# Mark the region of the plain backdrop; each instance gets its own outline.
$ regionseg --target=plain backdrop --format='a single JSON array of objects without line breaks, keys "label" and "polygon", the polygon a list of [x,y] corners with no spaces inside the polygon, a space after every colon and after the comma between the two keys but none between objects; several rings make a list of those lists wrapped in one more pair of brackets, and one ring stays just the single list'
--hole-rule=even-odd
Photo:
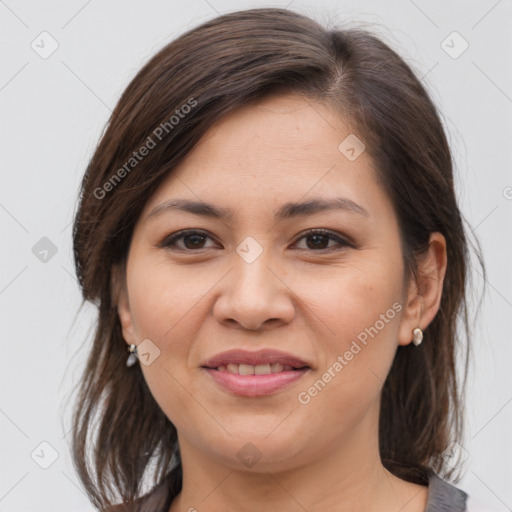
[{"label": "plain backdrop", "polygon": [[[222,13],[253,7],[287,7],[326,23],[361,24],[381,35],[419,74],[441,111],[456,161],[457,194],[469,229],[481,242],[487,270],[487,290],[474,333],[475,345],[468,391],[467,437],[463,445],[465,475],[458,485],[475,499],[498,511],[512,510],[512,371],[512,341],[509,324],[512,313],[512,171],[512,79],[510,52],[512,45],[512,4],[511,0],[453,1],[400,0],[386,1],[327,0],[259,2],[219,0],[189,0],[185,2],[151,0],[146,2],[83,0],[38,2],[34,1],[2,0],[0,4],[1,65],[0,70],[1,170],[0,205],[1,242],[0,291],[2,356],[0,360],[0,512],[29,511],[51,512],[92,511],[71,464],[69,444],[70,394],[83,368],[95,312],[90,306],[76,317],[81,298],[74,273],[71,240],[71,225],[81,177],[118,97],[137,71],[157,50],[184,31]],[[471,270],[477,293],[483,288],[481,272],[475,263]]]}]

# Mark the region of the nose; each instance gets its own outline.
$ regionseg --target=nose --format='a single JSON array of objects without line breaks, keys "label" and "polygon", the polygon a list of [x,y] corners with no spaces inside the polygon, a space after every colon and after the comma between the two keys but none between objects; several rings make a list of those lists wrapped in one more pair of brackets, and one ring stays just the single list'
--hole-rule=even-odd
[{"label": "nose", "polygon": [[276,268],[271,259],[267,258],[262,254],[254,261],[249,263],[237,255],[234,255],[234,267],[219,284],[220,288],[219,294],[214,306],[213,314],[217,321],[223,325],[233,328],[252,330],[263,330],[277,327],[292,322],[295,312],[293,293],[287,284],[283,272]]}]

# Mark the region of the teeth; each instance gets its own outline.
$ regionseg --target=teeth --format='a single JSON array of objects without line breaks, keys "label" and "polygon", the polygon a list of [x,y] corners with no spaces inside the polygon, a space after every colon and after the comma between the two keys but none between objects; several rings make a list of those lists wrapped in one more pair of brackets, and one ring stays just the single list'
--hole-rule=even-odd
[{"label": "teeth", "polygon": [[238,364],[231,364],[231,363],[227,365],[227,372],[230,373],[235,374],[239,374],[239,371]]},{"label": "teeth", "polygon": [[271,370],[270,364],[264,364],[260,365],[254,366],[254,374],[258,375],[259,374],[268,374],[272,373]]},{"label": "teeth", "polygon": [[219,366],[216,370],[226,372],[233,374],[248,375],[262,375],[281,372],[284,371],[292,371],[294,368],[290,365],[283,365],[279,363],[264,364],[258,365],[242,364],[231,363]]},{"label": "teeth", "polygon": [[238,370],[239,368],[239,374],[242,375],[253,375],[255,372],[255,366],[246,364],[240,364]]}]

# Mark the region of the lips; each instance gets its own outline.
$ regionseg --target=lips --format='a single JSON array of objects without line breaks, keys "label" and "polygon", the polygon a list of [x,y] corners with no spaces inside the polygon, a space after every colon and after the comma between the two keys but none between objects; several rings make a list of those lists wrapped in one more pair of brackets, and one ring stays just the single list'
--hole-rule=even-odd
[{"label": "lips", "polygon": [[288,371],[312,367],[307,362],[296,356],[284,352],[271,349],[265,349],[257,351],[250,351],[237,349],[233,349],[216,355],[209,359],[201,365],[204,368],[217,369],[243,375],[275,373],[282,371]]},{"label": "lips", "polygon": [[202,366],[219,388],[234,395],[249,397],[261,397],[278,393],[299,380],[311,370],[311,365],[299,357],[283,352],[271,349],[264,349],[257,351],[251,351],[234,349],[219,354],[204,362]]}]

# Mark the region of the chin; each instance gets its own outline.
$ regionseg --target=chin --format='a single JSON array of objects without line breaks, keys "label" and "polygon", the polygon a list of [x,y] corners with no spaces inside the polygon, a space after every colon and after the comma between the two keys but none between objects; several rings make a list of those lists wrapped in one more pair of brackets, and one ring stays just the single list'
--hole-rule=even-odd
[{"label": "chin", "polygon": [[[231,432],[234,437],[224,437],[221,442],[212,439],[208,445],[212,458],[233,471],[247,471],[256,473],[285,471],[296,467],[300,459],[299,454],[303,451],[301,446],[297,444],[297,437],[287,435],[285,439],[274,434],[268,435],[271,430],[259,434],[254,432],[248,427],[241,433]],[[208,450],[200,449],[204,453]],[[214,452],[210,449],[215,446]]]}]

